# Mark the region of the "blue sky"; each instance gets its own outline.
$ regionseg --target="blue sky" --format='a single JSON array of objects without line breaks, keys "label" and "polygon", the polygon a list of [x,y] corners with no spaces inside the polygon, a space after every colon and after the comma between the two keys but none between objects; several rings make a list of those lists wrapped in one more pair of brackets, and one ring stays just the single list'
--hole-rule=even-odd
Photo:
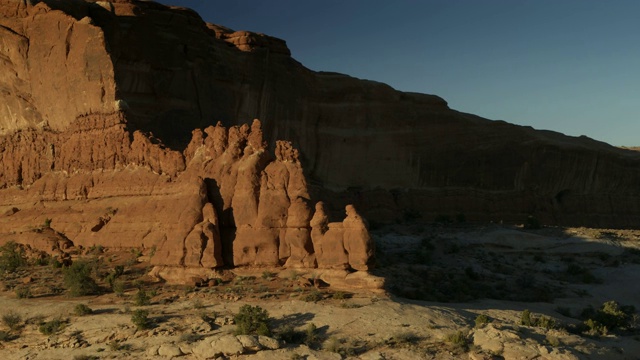
[{"label": "blue sky", "polygon": [[640,146],[640,0],[403,0],[386,1],[370,0],[313,1],[297,0],[240,0],[232,1],[202,0],[161,0],[162,3],[193,8],[207,21],[239,30],[260,32],[286,40],[293,57],[312,70],[334,71],[386,83],[399,90],[436,94],[446,99],[452,108],[492,119],[557,131],[576,136],[584,135],[616,145]]}]

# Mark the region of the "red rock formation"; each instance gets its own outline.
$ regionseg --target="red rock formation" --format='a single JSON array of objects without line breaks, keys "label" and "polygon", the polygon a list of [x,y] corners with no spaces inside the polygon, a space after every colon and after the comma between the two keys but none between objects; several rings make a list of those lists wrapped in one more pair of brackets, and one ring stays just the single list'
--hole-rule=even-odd
[{"label": "red rock formation", "polygon": [[[264,35],[236,31],[205,23],[192,10],[130,0],[105,1],[57,0],[32,1],[0,0],[0,135],[0,215],[0,233],[27,239],[32,228],[52,218],[52,227],[79,245],[157,247],[153,261],[166,276],[179,276],[179,267],[189,267],[189,276],[220,264],[368,269],[372,249],[363,220],[351,212],[343,223],[328,223],[328,215],[317,210],[312,220],[311,199],[323,198],[330,214],[352,202],[368,219],[383,221],[414,217],[430,220],[438,214],[464,214],[467,220],[521,221],[533,213],[544,223],[601,226],[637,226],[640,222],[640,154],[582,138],[574,138],[488,120],[454,111],[438,96],[398,92],[384,84],[356,79],[341,74],[312,72],[292,59],[284,41]],[[263,123],[232,127],[258,117]]]},{"label": "red rock formation", "polygon": [[375,245],[370,237],[365,220],[360,216],[351,204],[346,207],[347,218],[341,223],[329,223],[322,201],[316,204],[316,211],[310,223],[311,229],[311,236],[316,257],[319,268],[340,269],[369,270],[372,266],[375,253]]}]

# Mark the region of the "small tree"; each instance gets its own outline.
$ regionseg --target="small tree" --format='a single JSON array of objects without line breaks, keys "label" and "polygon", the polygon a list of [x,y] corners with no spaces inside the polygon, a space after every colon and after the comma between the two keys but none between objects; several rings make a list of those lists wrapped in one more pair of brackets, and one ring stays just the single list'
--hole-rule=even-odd
[{"label": "small tree", "polygon": [[134,296],[134,304],[137,306],[142,306],[149,305],[150,303],[150,297],[147,293],[143,288],[140,288],[136,294]]},{"label": "small tree", "polygon": [[66,287],[69,291],[70,296],[83,296],[99,293],[99,287],[95,281],[91,276],[92,269],[92,265],[87,262],[77,261],[63,271],[63,281]]},{"label": "small tree", "polygon": [[528,326],[535,326],[535,322],[531,317],[531,312],[527,309],[526,309],[522,312],[521,317],[521,325]]},{"label": "small tree", "polygon": [[23,248],[18,244],[13,241],[11,241],[0,247],[0,271],[6,271],[13,272],[18,268],[27,264],[26,257]]},{"label": "small tree", "polygon": [[151,327],[151,323],[149,319],[148,318],[149,313],[145,310],[139,309],[133,312],[131,319],[132,323],[140,330],[147,329]]},{"label": "small tree", "polygon": [[240,309],[238,314],[235,315],[234,319],[236,326],[235,335],[259,335],[270,336],[271,332],[269,328],[269,317],[267,311],[258,306],[243,305]]}]

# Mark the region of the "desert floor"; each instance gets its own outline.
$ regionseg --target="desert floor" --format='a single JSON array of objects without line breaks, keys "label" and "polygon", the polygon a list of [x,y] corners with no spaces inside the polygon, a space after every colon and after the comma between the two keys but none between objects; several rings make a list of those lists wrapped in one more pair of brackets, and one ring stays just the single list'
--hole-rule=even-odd
[{"label": "desert floor", "polygon": [[[170,286],[147,277],[149,255],[130,249],[84,249],[81,257],[95,264],[93,275],[101,287],[101,295],[69,297],[62,280],[62,269],[46,264],[24,266],[3,276],[0,298],[0,359],[10,359],[336,359],[640,359],[640,338],[638,314],[625,305],[640,307],[640,232],[602,229],[568,228],[525,229],[520,226],[451,224],[441,225],[398,225],[381,227],[372,232],[377,244],[378,267],[371,274],[385,279],[384,290],[340,289],[313,282],[314,272],[290,269],[241,269],[221,271],[218,281],[203,287]],[[272,337],[235,336],[234,315],[246,304],[267,310]],[[149,329],[139,329],[131,318],[140,309],[148,311]],[[613,314],[600,311],[603,303],[613,301],[620,305]],[[92,314],[76,315],[78,304],[88,305]],[[601,324],[612,319],[621,321],[604,329]],[[523,323],[523,311],[530,310],[530,322]],[[120,264],[122,274],[108,278]],[[43,333],[43,325],[59,325]]]}]

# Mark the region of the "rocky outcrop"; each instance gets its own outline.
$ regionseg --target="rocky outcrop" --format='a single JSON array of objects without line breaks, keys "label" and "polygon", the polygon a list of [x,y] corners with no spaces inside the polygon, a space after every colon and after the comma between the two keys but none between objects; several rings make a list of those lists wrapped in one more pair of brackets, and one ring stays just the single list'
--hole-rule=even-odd
[{"label": "rocky outcrop", "polygon": [[319,268],[369,270],[373,261],[375,250],[375,246],[369,235],[366,222],[356,211],[352,204],[346,207],[347,218],[341,223],[329,223],[323,202],[317,202],[316,211],[310,223],[312,228],[311,235]]}]

